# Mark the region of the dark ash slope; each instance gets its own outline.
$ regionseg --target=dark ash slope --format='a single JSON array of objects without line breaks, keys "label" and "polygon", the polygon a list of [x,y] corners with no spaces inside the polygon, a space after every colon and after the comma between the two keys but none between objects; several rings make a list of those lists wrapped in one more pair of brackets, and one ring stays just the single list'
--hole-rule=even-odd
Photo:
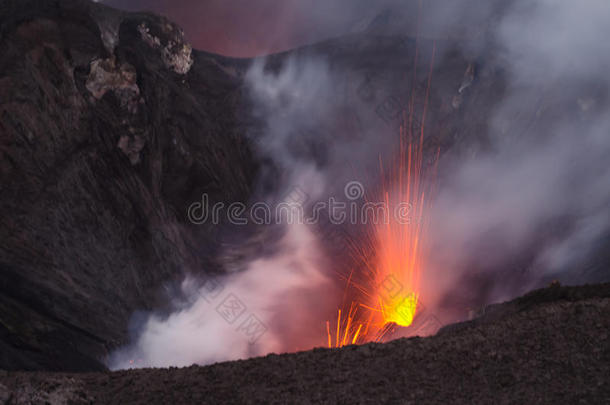
[{"label": "dark ash slope", "polygon": [[534,292],[508,303],[496,305],[489,314],[470,322],[445,328],[434,337],[402,339],[385,344],[371,344],[331,350],[321,349],[293,354],[271,355],[266,357],[202,367],[136,370],[107,373],[73,374],[31,373],[3,373],[0,378],[1,398],[14,405],[53,400],[79,404],[97,403],[164,404],[261,404],[491,404],[610,404],[610,284],[577,287],[552,287]]}]

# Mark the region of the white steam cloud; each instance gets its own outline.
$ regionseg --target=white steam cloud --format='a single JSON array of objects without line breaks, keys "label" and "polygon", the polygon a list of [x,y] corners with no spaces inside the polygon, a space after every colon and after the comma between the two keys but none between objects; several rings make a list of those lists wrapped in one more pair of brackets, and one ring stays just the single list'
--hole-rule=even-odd
[{"label": "white steam cloud", "polygon": [[[507,94],[491,119],[490,150],[444,163],[443,183],[433,215],[436,268],[428,288],[440,303],[447,294],[473,287],[463,281],[471,273],[487,273],[493,282],[484,299],[494,301],[509,298],[530,289],[540,279],[552,277],[580,283],[588,281],[585,264],[600,240],[610,230],[610,118],[606,99],[610,81],[607,74],[610,58],[604,39],[610,32],[607,23],[610,12],[610,3],[603,1],[560,2],[548,0],[515,1],[505,12],[492,32],[509,77]],[[528,255],[528,277],[519,279],[518,256]],[[514,279],[522,283],[515,287]],[[605,276],[596,275],[597,281]]]},{"label": "white steam cloud", "polygon": [[302,225],[293,225],[279,244],[279,253],[271,257],[253,260],[245,271],[209,280],[203,284],[197,280],[188,277],[183,283],[182,290],[192,300],[186,307],[168,316],[152,315],[148,318],[134,344],[114,353],[109,360],[109,368],[188,366],[194,364],[208,364],[216,362],[240,359],[287,350],[283,337],[286,333],[286,328],[277,328],[277,318],[290,317],[292,324],[287,327],[299,327],[307,315],[295,308],[295,295],[314,301],[328,280],[319,270],[319,266],[311,252],[318,249],[313,235]]},{"label": "white steam cloud", "polygon": [[[269,256],[246,258],[247,264],[245,270],[207,281],[188,278],[182,283],[182,295],[187,297],[188,304],[168,316],[151,314],[140,329],[134,343],[112,354],[108,364],[112,369],[155,366],[185,366],[193,364],[207,364],[299,349],[307,349],[324,344],[324,318],[318,315],[336,301],[336,297],[328,292],[332,287],[321,259],[319,242],[310,226],[296,222],[273,227],[283,227],[283,235]],[[325,177],[317,168],[310,156],[300,156],[292,143],[296,134],[307,132],[313,122],[324,121],[331,112],[331,102],[327,100],[331,79],[326,64],[317,60],[298,65],[291,61],[279,73],[264,72],[264,61],[255,61],[246,78],[258,114],[264,122],[262,133],[252,135],[261,155],[269,157],[283,173],[272,195],[262,195],[262,200],[271,205],[278,202],[277,197],[296,190],[298,196],[308,201],[296,201],[301,205],[321,196],[325,187]]]}]

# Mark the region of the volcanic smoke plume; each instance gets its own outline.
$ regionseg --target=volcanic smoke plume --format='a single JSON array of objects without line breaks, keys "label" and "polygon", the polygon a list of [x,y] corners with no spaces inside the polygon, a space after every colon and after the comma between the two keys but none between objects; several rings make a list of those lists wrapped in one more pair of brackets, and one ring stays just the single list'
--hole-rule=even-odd
[{"label": "volcanic smoke plume", "polygon": [[[607,238],[610,223],[607,208],[610,201],[610,187],[606,179],[610,170],[607,159],[610,152],[610,117],[607,113],[609,80],[606,73],[610,58],[599,39],[600,33],[609,31],[603,16],[610,16],[610,6],[607,2],[591,0],[577,3],[560,3],[544,0],[515,2],[505,12],[493,31],[493,41],[500,53],[498,57],[507,69],[508,78],[507,93],[491,118],[491,126],[488,136],[489,144],[455,156],[447,156],[442,164],[439,194],[432,214],[435,260],[437,264],[431,268],[428,291],[431,298],[437,295],[439,302],[450,296],[481,294],[481,299],[488,302],[505,299],[525,291],[541,278],[558,278],[564,281],[599,281],[600,275],[595,276],[595,250],[602,238]],[[484,291],[464,280],[486,279]]]},{"label": "volcanic smoke plume", "polygon": [[[156,315],[145,316],[141,325],[135,327],[134,343],[111,355],[110,368],[141,366],[206,364],[219,361],[249,357],[273,352],[292,351],[321,345],[324,341],[324,312],[336,303],[335,292],[325,268],[320,246],[313,232],[313,226],[299,222],[284,224],[274,217],[282,236],[271,254],[262,257],[257,253],[247,258],[244,271],[208,280],[186,279],[181,289],[180,309],[168,316]],[[294,150],[289,135],[307,130],[312,118],[325,122],[333,111],[332,103],[320,101],[328,99],[332,80],[326,64],[318,60],[306,60],[299,64],[290,59],[281,72],[268,72],[263,69],[264,61],[255,62],[246,77],[257,114],[264,120],[263,134],[252,134],[252,140],[258,145],[260,154],[272,160],[272,166],[281,168],[284,174],[276,183],[272,191],[261,190],[259,203],[275,206],[295,192],[304,199],[300,204],[319,198],[324,194],[326,173],[320,172],[311,157]],[[223,304],[243,307],[244,316],[236,323],[222,314]],[[253,337],[247,325],[241,325],[248,314],[259,322]],[[261,178],[261,184],[269,179]]]},{"label": "volcanic smoke plume", "polygon": [[[429,224],[425,266],[418,269],[420,280],[416,299],[443,321],[463,318],[468,308],[512,297],[549,278],[585,282],[603,277],[596,269],[596,245],[609,234],[610,174],[610,117],[607,113],[610,55],[598,38],[609,29],[606,24],[610,6],[606,1],[589,0],[561,4],[548,0],[523,0],[479,9],[467,2],[448,13],[434,2],[423,2],[420,16],[421,32],[441,38],[454,37],[456,30],[469,33],[482,21],[493,21],[485,35],[470,36],[458,46],[472,61],[461,83],[455,82],[454,108],[459,108],[460,100],[482,79],[479,72],[500,71],[505,82],[501,101],[496,105],[484,132],[440,153],[433,197],[427,211]],[[326,345],[326,323],[341,305],[342,290],[337,288],[339,258],[328,256],[315,224],[278,225],[282,234],[274,250],[265,256],[247,256],[245,270],[219,277],[215,282],[245,307],[243,320],[252,314],[265,331],[253,342],[240,323],[232,323],[217,312],[221,302],[209,298],[209,280],[186,279],[182,286],[186,301],[170,316],[146,316],[134,337],[134,344],[113,354],[110,365],[116,368],[143,365],[181,365],[212,362]],[[399,149],[398,129],[372,123],[375,113],[358,105],[346,112],[337,83],[350,74],[357,83],[367,79],[359,72],[340,69],[316,52],[301,52],[295,56],[254,60],[245,77],[254,115],[262,124],[262,130],[250,134],[260,156],[269,162],[269,171],[263,171],[256,194],[257,200],[277,203],[296,186],[307,197],[306,212],[313,203],[330,199],[347,181],[356,179],[367,185],[382,181],[383,163]],[[357,134],[336,122],[346,120],[361,123]],[[435,81],[431,74],[430,96],[447,97],[435,93]],[[447,55],[441,48],[436,56],[440,64]]]},{"label": "volcanic smoke plume", "polygon": [[[253,260],[245,271],[215,279],[209,279],[203,285],[196,280],[189,278],[184,281],[182,287],[183,292],[190,300],[179,310],[166,317],[152,315],[145,321],[134,346],[116,352],[110,359],[110,368],[126,368],[136,366],[187,366],[195,363],[204,364],[250,357],[268,353],[295,349],[286,347],[282,337],[290,330],[290,325],[279,333],[275,326],[276,317],[290,313],[293,326],[308,322],[309,313],[300,310],[289,297],[300,293],[307,302],[315,302],[317,293],[324,290],[326,278],[320,271],[315,261],[316,242],[312,235],[302,226],[294,225],[279,242],[279,253],[272,257]],[[238,322],[233,319],[236,313],[242,315]],[[237,305],[237,313],[233,311]]]}]

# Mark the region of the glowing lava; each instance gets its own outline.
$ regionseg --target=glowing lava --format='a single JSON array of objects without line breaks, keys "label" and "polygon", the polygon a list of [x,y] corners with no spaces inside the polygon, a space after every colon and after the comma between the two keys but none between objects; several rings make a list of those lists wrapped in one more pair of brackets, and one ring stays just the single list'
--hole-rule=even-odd
[{"label": "glowing lava", "polygon": [[419,295],[422,270],[425,264],[423,250],[424,241],[428,220],[425,216],[427,205],[423,164],[423,126],[420,137],[419,144],[414,147],[410,139],[405,142],[404,125],[401,129],[401,141],[398,165],[392,169],[393,175],[384,186],[384,202],[390,215],[388,220],[375,226],[373,242],[375,247],[376,257],[375,264],[372,269],[374,284],[374,294],[379,302],[379,310],[385,323],[393,323],[405,327],[411,325],[415,316]]},{"label": "glowing lava", "polygon": [[431,165],[424,161],[424,133],[434,55],[433,51],[425,98],[423,114],[420,127],[415,135],[413,129],[414,97],[412,93],[408,111],[403,114],[403,122],[400,128],[400,145],[397,157],[385,173],[383,162],[380,161],[382,187],[377,200],[383,200],[385,218],[375,221],[363,240],[351,241],[351,251],[362,268],[357,271],[352,270],[346,281],[343,306],[338,312],[336,323],[327,321],[328,348],[382,340],[395,326],[408,327],[413,323],[418,309],[422,272],[425,267],[425,254],[424,250],[428,229],[429,219],[426,215],[429,210],[429,198],[438,160],[438,149]]}]

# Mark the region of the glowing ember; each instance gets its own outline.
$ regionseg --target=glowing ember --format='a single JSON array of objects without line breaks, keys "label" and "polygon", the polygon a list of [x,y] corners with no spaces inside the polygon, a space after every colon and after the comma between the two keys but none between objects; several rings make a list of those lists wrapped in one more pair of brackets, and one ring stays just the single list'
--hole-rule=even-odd
[{"label": "glowing ember", "polygon": [[410,139],[405,143],[405,129],[401,126],[401,142],[398,166],[392,169],[393,175],[384,186],[385,204],[391,214],[386,222],[376,225],[373,239],[376,255],[376,264],[371,270],[374,282],[374,295],[379,301],[379,310],[385,323],[393,322],[404,327],[411,325],[415,316],[419,295],[422,268],[424,267],[423,243],[428,219],[424,216],[427,206],[423,169],[423,139],[424,132],[423,123],[418,146],[414,147]]},{"label": "glowing ember", "polygon": [[[383,184],[380,196],[383,201],[386,217],[371,228],[363,241],[352,242],[351,250],[358,262],[363,264],[363,269],[356,272],[356,279],[353,270],[347,279],[343,309],[338,311],[337,320],[333,323],[327,321],[328,347],[335,347],[381,340],[396,326],[407,327],[413,323],[418,307],[422,270],[425,266],[424,249],[429,220],[425,215],[429,208],[430,183],[427,174],[434,176],[438,159],[438,150],[431,173],[427,173],[423,157],[425,124],[434,56],[433,52],[420,129],[414,137],[413,129],[414,93],[400,129],[400,148],[396,160],[389,168],[389,173],[384,173],[384,164],[380,161]],[[349,309],[345,312],[347,296],[351,299]]]}]

